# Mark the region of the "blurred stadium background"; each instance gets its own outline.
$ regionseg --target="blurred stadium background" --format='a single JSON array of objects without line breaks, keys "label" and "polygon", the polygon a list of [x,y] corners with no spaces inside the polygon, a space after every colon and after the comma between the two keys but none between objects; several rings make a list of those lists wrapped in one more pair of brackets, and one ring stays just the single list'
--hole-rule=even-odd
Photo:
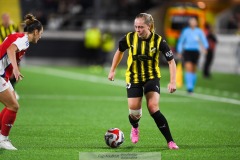
[{"label": "blurred stadium background", "polygon": [[[181,0],[181,4],[178,0],[0,0],[0,14],[9,13],[12,21],[20,26],[24,15],[31,12],[44,24],[44,33],[37,45],[31,45],[22,64],[21,71],[26,78],[17,85],[16,89],[20,96],[19,102],[21,106],[18,117],[10,136],[13,144],[19,149],[15,152],[10,152],[0,149],[0,160],[24,160],[28,159],[39,160],[79,159],[79,152],[161,152],[163,159],[179,160],[188,159],[194,160],[239,159],[240,155],[239,125],[240,121],[240,94],[239,90],[240,72],[240,0]],[[179,89],[175,94],[169,94],[166,87],[169,80],[169,71],[163,58],[161,61],[161,100],[160,105],[162,110],[166,115],[180,150],[175,152],[167,149],[164,138],[159,133],[147,111],[144,100],[143,116],[141,120],[141,142],[136,145],[131,144],[129,137],[130,131],[130,126],[127,118],[128,114],[124,80],[125,68],[120,66],[115,82],[111,82],[107,80],[108,69],[104,70],[102,66],[109,67],[120,37],[126,33],[134,30],[133,21],[138,12],[148,12],[154,16],[157,33],[165,37],[173,50],[180,32],[185,25],[189,17],[193,16],[197,18],[202,29],[205,23],[211,24],[218,39],[212,70],[213,70],[213,79],[205,79],[201,74],[201,66],[203,62],[203,55],[199,65],[199,80],[194,95],[187,95],[184,89]],[[103,136],[107,129],[112,127],[118,127],[123,130],[126,140],[120,148],[116,150],[109,149],[105,144]],[[91,27],[95,27],[93,39],[91,46],[97,46],[97,49],[89,49],[85,38]],[[113,38],[103,38],[106,33],[112,35]],[[104,39],[110,42],[100,45]],[[99,57],[106,57],[105,61]],[[122,65],[127,62],[123,60]]]},{"label": "blurred stadium background", "polygon": [[[24,15],[30,12],[34,14],[43,24],[45,28],[44,35],[38,45],[31,45],[29,54],[27,54],[25,63],[30,64],[74,65],[84,65],[89,64],[89,58],[94,59],[89,55],[89,51],[84,44],[85,34],[86,30],[94,26],[100,30],[102,35],[107,32],[113,36],[114,48],[109,47],[110,53],[106,54],[101,52],[101,45],[99,48],[100,53],[107,57],[104,65],[108,65],[117,46],[118,39],[127,32],[133,30],[133,21],[136,14],[143,12],[147,12],[152,14],[155,20],[157,33],[164,36],[174,49],[174,40],[184,25],[189,17],[196,16],[201,24],[208,23],[212,25],[219,42],[215,50],[216,54],[212,68],[213,71],[232,73],[240,74],[240,40],[239,36],[240,30],[240,0],[203,0],[199,1],[195,0],[182,0],[180,4],[178,0],[115,0],[114,2],[111,0],[33,0],[0,0],[0,13],[9,13],[13,21],[19,25]],[[198,8],[199,11],[187,11],[188,6]],[[169,11],[175,7],[177,7],[173,13]],[[202,65],[203,57],[198,65]],[[95,59],[100,58],[97,55]],[[97,63],[102,60],[96,60]]]}]

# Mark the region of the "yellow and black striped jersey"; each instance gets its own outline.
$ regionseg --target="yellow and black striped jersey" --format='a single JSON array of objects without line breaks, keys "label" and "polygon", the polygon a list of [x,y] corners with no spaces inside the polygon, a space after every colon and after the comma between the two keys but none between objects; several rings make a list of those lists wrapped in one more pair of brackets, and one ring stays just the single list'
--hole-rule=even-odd
[{"label": "yellow and black striped jersey", "polygon": [[169,61],[173,59],[173,54],[165,40],[162,37],[155,33],[151,33],[150,37],[149,38],[144,40],[144,39],[139,38],[137,32],[128,32],[119,42],[119,51],[123,52],[128,49],[129,54],[128,57],[127,62],[126,79],[126,83],[138,83],[145,82],[150,79],[159,78],[161,77],[159,65],[159,63],[160,51],[166,57],[167,61]]},{"label": "yellow and black striped jersey", "polygon": [[11,24],[7,27],[3,26],[5,25],[0,24],[0,45],[2,43],[7,36],[13,33],[18,32],[18,29],[16,25],[12,24]]}]

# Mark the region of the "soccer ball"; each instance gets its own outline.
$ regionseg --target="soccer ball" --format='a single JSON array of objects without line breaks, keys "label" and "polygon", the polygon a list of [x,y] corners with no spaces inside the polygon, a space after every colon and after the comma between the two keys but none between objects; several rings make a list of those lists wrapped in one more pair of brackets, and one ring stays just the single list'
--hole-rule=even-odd
[{"label": "soccer ball", "polygon": [[110,147],[112,148],[116,148],[120,146],[124,141],[124,135],[122,131],[120,129],[116,128],[112,128],[110,129],[106,132],[104,137],[105,139],[106,144]]}]

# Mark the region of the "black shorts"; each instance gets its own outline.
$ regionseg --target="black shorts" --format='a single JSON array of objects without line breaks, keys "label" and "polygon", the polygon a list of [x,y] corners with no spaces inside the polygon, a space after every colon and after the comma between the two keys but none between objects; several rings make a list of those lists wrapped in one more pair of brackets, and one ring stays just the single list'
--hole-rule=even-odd
[{"label": "black shorts", "polygon": [[158,78],[154,78],[156,79],[152,79],[145,82],[135,84],[131,83],[130,83],[126,85],[127,93],[128,98],[141,97],[143,97],[143,93],[145,94],[152,91],[155,92],[159,93],[160,95],[160,79]]},{"label": "black shorts", "polygon": [[185,62],[192,62],[194,64],[198,64],[199,56],[200,52],[199,54],[199,51],[184,51],[183,56],[184,63]]}]

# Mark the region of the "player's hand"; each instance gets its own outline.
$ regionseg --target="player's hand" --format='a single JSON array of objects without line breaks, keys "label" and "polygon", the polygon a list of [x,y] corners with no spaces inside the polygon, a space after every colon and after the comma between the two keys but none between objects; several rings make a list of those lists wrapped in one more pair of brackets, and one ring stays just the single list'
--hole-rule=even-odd
[{"label": "player's hand", "polygon": [[114,81],[115,72],[110,71],[108,77],[108,78],[110,81]]},{"label": "player's hand", "polygon": [[16,80],[17,81],[21,80],[25,77],[20,73],[19,69],[13,69],[13,73]]},{"label": "player's hand", "polygon": [[182,60],[182,54],[181,53],[177,53],[177,58],[178,60]]},{"label": "player's hand", "polygon": [[208,53],[207,50],[208,49],[202,48],[201,51],[203,54],[207,54]]},{"label": "player's hand", "polygon": [[168,90],[171,94],[172,93],[176,91],[176,83],[171,83],[171,81],[168,85]]}]

